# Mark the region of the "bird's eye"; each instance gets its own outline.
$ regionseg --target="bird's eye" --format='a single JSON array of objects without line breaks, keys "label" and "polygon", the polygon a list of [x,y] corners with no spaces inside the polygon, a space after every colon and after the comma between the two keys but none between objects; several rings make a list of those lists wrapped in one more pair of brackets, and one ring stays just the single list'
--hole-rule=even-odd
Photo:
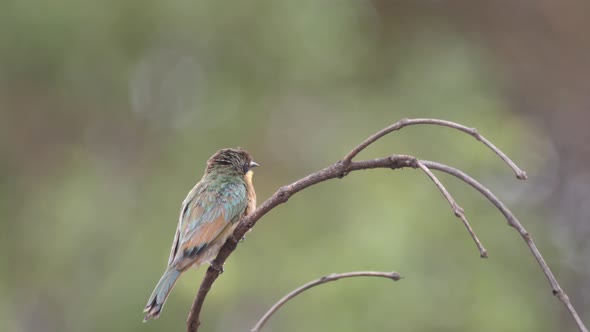
[{"label": "bird's eye", "polygon": [[250,163],[247,163],[243,164],[243,172],[246,173],[248,172],[250,167],[249,164]]}]

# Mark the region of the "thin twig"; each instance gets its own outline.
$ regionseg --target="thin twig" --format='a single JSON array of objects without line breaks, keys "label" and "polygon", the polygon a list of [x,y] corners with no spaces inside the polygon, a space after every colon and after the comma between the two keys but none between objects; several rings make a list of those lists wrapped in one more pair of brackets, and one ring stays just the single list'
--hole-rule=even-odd
[{"label": "thin twig", "polygon": [[272,315],[287,302],[301,293],[311,288],[325,283],[334,281],[345,278],[357,277],[361,277],[365,276],[370,277],[381,277],[390,279],[394,281],[400,280],[401,276],[396,272],[388,272],[366,271],[359,271],[357,272],[351,272],[338,274],[334,273],[316,280],[314,280],[290,292],[273,305],[262,317],[252,329],[251,332],[259,332]]},{"label": "thin twig", "polygon": [[476,128],[470,128],[454,122],[437,119],[402,119],[372,135],[359,145],[352,150],[343,158],[342,162],[346,164],[350,163],[354,157],[368,146],[387,134],[401,129],[407,126],[423,124],[429,124],[449,127],[455,129],[465,132],[484,144],[503,160],[514,172],[517,178],[522,180],[527,179],[526,172],[522,171],[519,167],[498,148],[479,133]]},{"label": "thin twig", "polygon": [[[486,187],[465,173],[457,169],[444,164],[430,161],[420,160],[422,164],[430,169],[437,170],[451,175],[465,182],[477,190],[493,204],[503,214],[507,221],[509,226],[513,227],[521,236],[527,245],[540,266],[543,273],[551,286],[552,292],[565,306],[581,332],[588,332],[587,328],[582,321],[572,304],[568,295],[564,292],[533,241],[532,237],[520,223],[511,211]],[[408,159],[407,166],[416,168],[418,166],[413,164],[412,157],[395,155],[391,157],[355,162],[351,163],[350,171],[363,170],[367,169],[388,167],[388,165],[397,166],[400,162],[399,158],[404,158]]]},{"label": "thin twig", "polygon": [[465,215],[464,210],[461,206],[459,206],[450,194],[434,174],[420,161],[416,159],[416,163],[420,169],[421,169],[426,173],[439,189],[442,193],[451,206],[454,212],[455,216],[461,220],[467,229],[470,235],[474,241],[479,251],[481,258],[488,258],[487,250],[486,250],[469,223]]},{"label": "thin twig", "polygon": [[431,169],[435,169],[452,175],[462,180],[477,190],[499,209],[506,219],[509,226],[513,227],[521,236],[526,243],[542,270],[552,289],[552,293],[563,303],[576,323],[580,331],[584,332],[588,332],[588,330],[582,321],[572,304],[568,296],[560,286],[554,275],[536,246],[531,236],[514,215],[490,190],[468,175],[458,169],[439,163],[428,161],[420,161]]}]

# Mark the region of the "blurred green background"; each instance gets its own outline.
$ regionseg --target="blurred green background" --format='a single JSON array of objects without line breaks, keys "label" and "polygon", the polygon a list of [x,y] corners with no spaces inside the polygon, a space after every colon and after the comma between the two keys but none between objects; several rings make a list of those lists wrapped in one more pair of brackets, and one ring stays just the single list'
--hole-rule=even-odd
[{"label": "blurred green background", "polygon": [[[397,153],[443,162],[460,168],[479,179],[507,203],[532,235],[587,324],[590,320],[590,225],[589,130],[590,42],[587,37],[589,4],[581,1],[546,2],[396,1],[329,0],[224,2],[220,1],[4,1],[0,13],[0,244],[0,331],[181,331],[205,269],[191,270],[180,279],[159,320],[141,323],[143,306],[165,267],[182,200],[202,174],[207,158],[220,148],[240,146],[250,151],[260,165],[254,178],[260,203],[279,187],[335,162],[370,134],[404,117],[437,117],[476,127],[529,173],[530,181],[520,183],[493,153],[465,134],[430,126],[406,128],[373,144],[359,158],[375,158]],[[271,319],[264,331],[571,331],[576,330],[562,305],[557,301],[524,243],[490,204],[465,185],[445,175],[439,177],[463,207],[491,256],[482,261],[473,243],[434,185],[419,170],[365,171],[307,189],[264,217],[230,258],[205,303],[200,331],[247,331],[274,302],[296,286],[329,273],[362,270],[398,271],[406,278],[397,283],[379,279],[351,279],[321,286],[296,298]]]}]

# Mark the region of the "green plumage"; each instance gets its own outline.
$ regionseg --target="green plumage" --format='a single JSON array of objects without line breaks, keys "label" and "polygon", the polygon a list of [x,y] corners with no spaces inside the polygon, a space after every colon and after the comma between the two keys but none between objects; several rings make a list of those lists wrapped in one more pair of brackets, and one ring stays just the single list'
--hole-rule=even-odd
[{"label": "green plumage", "polygon": [[208,160],[204,176],[189,193],[183,202],[176,232],[168,261],[167,269],[152,293],[143,312],[147,312],[144,320],[158,317],[169,294],[180,274],[191,266],[197,266],[214,258],[223,244],[235,225],[245,213],[248,203],[248,185],[245,180],[246,173],[253,167],[257,166],[246,151],[239,149],[224,149],[219,151]]},{"label": "green plumage", "polygon": [[[178,240],[175,239],[175,244],[178,250],[180,248],[186,251],[201,250],[205,249],[207,243],[203,242],[187,247],[187,243],[193,242],[201,229],[223,215],[225,221],[231,223],[238,222],[245,210],[247,203],[246,185],[241,175],[224,172],[226,170],[218,171],[213,169],[205,175],[193,190],[189,194],[183,203],[183,211],[187,212],[181,215],[178,228],[179,232]],[[170,257],[169,264],[174,265],[180,264],[185,259],[191,259],[173,248],[174,257]],[[202,213],[194,214],[189,211],[202,210]],[[223,230],[219,228],[219,233]]]}]

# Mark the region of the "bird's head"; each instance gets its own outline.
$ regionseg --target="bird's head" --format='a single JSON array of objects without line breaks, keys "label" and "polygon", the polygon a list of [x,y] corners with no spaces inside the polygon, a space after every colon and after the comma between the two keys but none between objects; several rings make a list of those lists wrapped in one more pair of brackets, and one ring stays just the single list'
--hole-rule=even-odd
[{"label": "bird's head", "polygon": [[208,160],[207,164],[206,173],[209,173],[213,171],[225,171],[239,174],[243,176],[251,172],[252,168],[259,166],[252,158],[248,152],[239,148],[230,148],[228,149],[222,149],[218,151]]}]

